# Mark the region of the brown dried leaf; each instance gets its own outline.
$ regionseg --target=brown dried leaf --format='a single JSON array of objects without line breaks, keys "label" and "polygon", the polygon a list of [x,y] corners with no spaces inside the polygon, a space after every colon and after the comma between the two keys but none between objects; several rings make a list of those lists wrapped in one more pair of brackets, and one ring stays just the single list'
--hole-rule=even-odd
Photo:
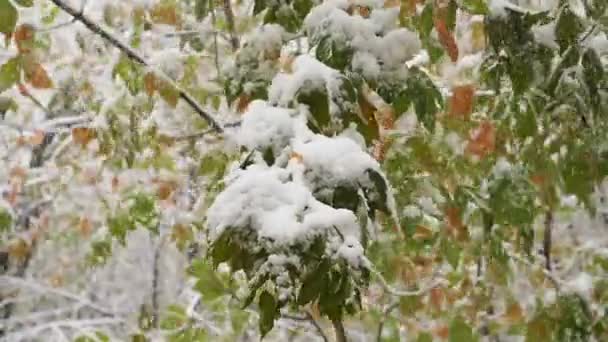
[{"label": "brown dried leaf", "polygon": [[153,73],[149,72],[144,77],[144,87],[145,91],[148,96],[153,96],[155,92],[158,88],[157,87],[157,83],[155,75]]},{"label": "brown dried leaf", "polygon": [[496,131],[495,127],[493,123],[489,121],[484,121],[474,130],[472,135],[468,142],[466,149],[466,151],[481,158],[495,151],[496,137]]},{"label": "brown dried leaf", "polygon": [[31,248],[29,244],[23,239],[19,238],[11,242],[8,246],[8,253],[11,258],[21,261],[28,257]]},{"label": "brown dried leaf", "polygon": [[24,63],[25,78],[34,88],[41,89],[45,89],[52,88],[53,84],[46,71],[40,63],[36,62],[32,62],[30,63]]},{"label": "brown dried leaf", "polygon": [[17,27],[14,33],[13,38],[17,46],[18,51],[22,54],[26,54],[32,52],[34,48],[34,44],[35,30],[33,26],[28,24],[22,24]]},{"label": "brown dried leaf", "polygon": [[459,52],[457,44],[453,35],[448,29],[444,21],[444,20],[437,18],[433,18],[435,30],[437,31],[440,42],[449,55],[452,62],[456,62],[458,59]]},{"label": "brown dried leaf", "polygon": [[153,22],[160,24],[164,24],[178,27],[181,26],[181,20],[175,4],[167,4],[159,3],[154,6],[150,12],[151,18]]},{"label": "brown dried leaf", "polygon": [[72,129],[72,140],[83,147],[86,147],[90,141],[96,137],[96,133],[93,129],[85,127],[77,127]]},{"label": "brown dried leaf", "polygon": [[450,99],[450,110],[449,115],[453,117],[461,118],[465,120],[468,120],[473,110],[474,96],[475,89],[473,85],[462,85],[460,86],[455,86],[452,90],[452,95]]}]

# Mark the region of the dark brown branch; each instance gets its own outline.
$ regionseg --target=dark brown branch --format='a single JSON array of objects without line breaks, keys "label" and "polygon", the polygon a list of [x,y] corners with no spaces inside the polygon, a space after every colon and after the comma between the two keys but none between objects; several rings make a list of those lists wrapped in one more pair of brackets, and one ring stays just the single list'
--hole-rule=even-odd
[{"label": "dark brown branch", "polygon": [[[117,48],[130,59],[144,66],[148,66],[148,63],[131,48],[119,40],[111,34],[83,15],[82,11],[79,11],[71,7],[60,0],[51,0],[54,4],[70,15],[75,19],[80,22],[91,31],[100,36]],[[223,129],[219,123],[215,121],[211,115],[201,108],[201,107],[192,96],[181,89],[177,88],[180,98],[186,102],[200,116],[209,123],[212,128],[219,132],[223,132]]]},{"label": "dark brown branch", "polygon": [[553,213],[550,209],[545,215],[545,226],[543,244],[543,252],[545,259],[545,267],[547,271],[551,271],[552,268],[551,263],[552,236]]}]

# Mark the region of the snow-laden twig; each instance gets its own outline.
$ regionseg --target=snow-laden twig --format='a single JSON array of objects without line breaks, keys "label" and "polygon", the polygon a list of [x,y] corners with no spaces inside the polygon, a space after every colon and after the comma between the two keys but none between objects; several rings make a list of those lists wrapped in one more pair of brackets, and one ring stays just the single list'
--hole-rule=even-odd
[{"label": "snow-laden twig", "polygon": [[564,282],[558,278],[549,270],[542,266],[533,264],[533,263],[511,251],[507,243],[503,243],[503,248],[507,255],[512,259],[532,268],[538,268],[542,271],[543,275],[552,282],[556,290],[560,291],[561,286]]},{"label": "snow-laden twig", "polygon": [[[97,24],[92,21],[84,15],[82,11],[77,10],[68,5],[64,1],[58,0],[51,0],[54,4],[70,15],[94,33],[100,36],[120,50],[130,59],[144,66],[148,67],[149,65],[137,52]],[[164,78],[172,84],[179,93],[179,97],[185,101],[193,110],[213,127],[216,131],[221,132],[223,131],[222,126],[207,112],[201,107],[193,97],[182,89],[170,79],[161,73],[158,74]]]},{"label": "snow-laden twig", "polygon": [[5,341],[16,341],[24,339],[30,336],[34,336],[47,329],[64,328],[68,328],[80,330],[86,327],[109,325],[121,325],[126,324],[125,320],[117,318],[98,318],[94,319],[82,319],[66,320],[54,321],[41,324],[35,326],[22,331],[7,334],[5,337]]},{"label": "snow-laden twig", "polygon": [[385,290],[392,295],[400,297],[405,297],[418,296],[423,294],[444,283],[444,279],[437,279],[434,277],[425,285],[420,287],[418,290],[409,291],[405,290],[396,289],[390,285],[379,271],[375,267],[371,261],[364,256],[362,257],[364,266],[374,275],[378,278],[382,286]]},{"label": "snow-laden twig", "polygon": [[43,294],[52,294],[67,299],[72,300],[105,316],[115,317],[117,313],[112,310],[104,307],[92,302],[87,299],[74,294],[67,291],[42,285],[33,281],[13,276],[0,276],[0,283],[10,283],[18,286],[21,288],[27,288],[35,292]]}]

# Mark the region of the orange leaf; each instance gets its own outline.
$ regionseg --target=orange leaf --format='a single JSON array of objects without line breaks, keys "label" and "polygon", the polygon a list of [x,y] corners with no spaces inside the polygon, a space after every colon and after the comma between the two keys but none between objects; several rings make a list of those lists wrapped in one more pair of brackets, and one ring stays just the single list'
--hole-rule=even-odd
[{"label": "orange leaf", "polygon": [[238,99],[237,104],[237,111],[242,114],[243,113],[247,110],[249,104],[252,100],[251,101],[251,97],[245,94],[241,94]]},{"label": "orange leaf", "polygon": [[442,308],[442,304],[444,301],[444,294],[442,289],[438,287],[436,287],[431,289],[429,294],[430,296],[429,298],[431,306],[437,311],[440,311]]},{"label": "orange leaf", "polygon": [[448,339],[449,335],[449,327],[446,325],[441,325],[434,330],[434,332],[437,337],[441,339]]},{"label": "orange leaf", "polygon": [[24,68],[26,80],[31,83],[34,88],[41,89],[45,89],[52,88],[53,84],[46,71],[39,62],[33,62],[31,63],[25,63]]},{"label": "orange leaf", "polygon": [[496,131],[495,127],[493,123],[489,121],[484,121],[474,130],[466,148],[467,152],[468,152],[479,157],[483,157],[495,151],[496,135]]},{"label": "orange leaf", "polygon": [[90,128],[84,127],[77,127],[72,129],[72,138],[75,142],[83,147],[86,147],[90,141],[94,138],[95,138],[96,134],[94,130]]},{"label": "orange leaf", "polygon": [[35,130],[33,134],[34,135],[29,136],[27,140],[30,145],[37,146],[43,143],[45,137],[45,133],[41,130]]},{"label": "orange leaf", "polygon": [[465,227],[461,219],[460,214],[460,210],[456,207],[452,206],[448,206],[445,210],[445,216],[448,232],[453,236],[457,238],[463,237],[466,231]]},{"label": "orange leaf", "polygon": [[442,45],[447,52],[453,62],[456,62],[458,59],[459,52],[457,44],[453,35],[448,29],[444,21],[438,18],[434,18],[434,26],[438,34],[439,39]]},{"label": "orange leaf", "polygon": [[503,318],[509,322],[515,323],[521,321],[524,317],[523,311],[520,305],[516,302],[514,302],[508,306],[504,314]]},{"label": "orange leaf", "polygon": [[87,217],[82,217],[79,221],[77,229],[81,235],[81,236],[86,237],[90,236],[93,227],[90,221]]},{"label": "orange leaf", "polygon": [[450,110],[449,115],[455,117],[461,118],[467,120],[469,119],[469,117],[473,110],[474,94],[475,89],[474,89],[473,85],[460,85],[462,86],[457,86],[452,89],[452,96],[450,99]]},{"label": "orange leaf", "polygon": [[417,225],[416,228],[412,238],[417,240],[420,239],[428,239],[432,237],[433,233],[433,231],[429,228],[421,225]]},{"label": "orange leaf", "polygon": [[147,95],[152,97],[157,89],[157,83],[155,75],[152,73],[147,73],[144,77],[144,87]]},{"label": "orange leaf", "polygon": [[12,178],[19,179],[22,181],[26,178],[27,174],[27,170],[25,168],[17,166],[18,167],[13,167],[9,172],[9,177]]},{"label": "orange leaf", "polygon": [[174,191],[176,187],[176,184],[172,182],[162,181],[161,181],[157,190],[157,195],[161,200],[165,200],[169,198]]},{"label": "orange leaf", "polygon": [[34,42],[35,30],[33,26],[28,24],[22,24],[17,27],[14,33],[14,39],[18,49],[19,53],[25,54],[29,53],[33,50],[34,46]]},{"label": "orange leaf", "polygon": [[300,154],[296,152],[292,152],[290,155],[290,160],[294,160],[298,163],[303,163],[303,156]]}]

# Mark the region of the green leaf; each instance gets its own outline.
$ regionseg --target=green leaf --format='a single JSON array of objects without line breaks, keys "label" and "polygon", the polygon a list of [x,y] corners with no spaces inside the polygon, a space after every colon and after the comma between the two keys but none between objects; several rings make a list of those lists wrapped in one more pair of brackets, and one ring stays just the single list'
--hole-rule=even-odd
[{"label": "green leaf", "polygon": [[266,0],[255,0],[254,3],[254,5],[253,14],[256,15],[263,11],[265,8],[266,10]]},{"label": "green leaf", "polygon": [[16,24],[18,20],[18,12],[10,0],[0,0],[0,33],[2,33],[6,36],[12,34],[15,28]]},{"label": "green leaf", "polygon": [[195,5],[194,11],[197,21],[201,21],[205,18],[209,11],[209,1],[211,0],[196,0]]},{"label": "green leaf", "polygon": [[198,279],[195,285],[195,289],[203,295],[203,299],[208,302],[216,299],[226,294],[226,290],[223,282],[219,279],[212,266],[203,260],[199,259],[199,260],[194,261],[190,269],[190,274],[191,274]]},{"label": "green leaf", "polygon": [[369,210],[378,210],[387,213],[389,212],[388,197],[388,185],[384,176],[377,171],[376,170],[368,169],[366,173],[372,183],[373,187],[365,190],[365,196],[368,202]]},{"label": "green leaf", "polygon": [[325,89],[314,89],[310,90],[301,90],[297,96],[297,102],[308,105],[313,120],[308,120],[308,123],[313,132],[318,133],[322,132],[327,129],[330,122],[329,102],[327,93]]},{"label": "green leaf", "polygon": [[448,342],[471,342],[478,341],[477,335],[475,336],[471,327],[465,321],[461,316],[457,316],[452,319],[449,328],[449,333]]},{"label": "green leaf", "polygon": [[10,213],[6,210],[4,209],[0,209],[0,233],[4,232],[9,230],[12,224],[12,217]]},{"label": "green leaf", "polygon": [[21,63],[19,57],[14,57],[10,59],[4,64],[0,68],[0,93],[11,88],[14,84],[18,82],[20,78]]},{"label": "green leaf", "polygon": [[301,306],[313,301],[320,296],[320,294],[324,287],[327,279],[327,274],[330,267],[330,263],[328,259],[323,259],[318,265],[316,269],[305,276],[300,289],[298,292],[297,304]]},{"label": "green leaf", "polygon": [[455,241],[451,241],[445,237],[442,241],[442,248],[443,254],[454,270],[456,270],[458,267],[460,259],[460,255],[462,250],[456,243]]},{"label": "green leaf", "polygon": [[456,18],[458,6],[457,2],[454,0],[450,0],[448,5],[447,12],[446,25],[450,32],[454,32],[456,24]]},{"label": "green leaf", "polygon": [[93,265],[99,265],[105,263],[108,257],[110,257],[112,252],[112,246],[110,241],[106,240],[102,240],[100,241],[96,241],[91,244],[91,251],[88,257],[88,261]]},{"label": "green leaf", "polygon": [[359,204],[359,196],[357,192],[357,189],[351,186],[339,186],[335,188],[333,195],[333,208],[344,208],[356,212]]},{"label": "green leaf", "polygon": [[233,249],[233,245],[231,236],[231,232],[229,232],[229,228],[226,229],[212,244],[210,249],[210,253],[211,259],[215,267],[221,263],[227,261],[232,257]]},{"label": "green leaf", "polygon": [[481,15],[485,15],[488,13],[488,9],[487,5],[486,0],[463,0],[462,2],[462,6],[465,10],[471,14]]},{"label": "green leaf", "polygon": [[330,34],[321,39],[316,49],[316,56],[319,61],[337,70],[344,70],[350,63],[352,56],[352,51],[342,43],[336,42]]},{"label": "green leaf", "polygon": [[263,291],[260,295],[259,300],[260,319],[259,326],[261,336],[264,337],[267,333],[271,331],[274,325],[274,321],[279,311],[279,308],[276,300],[274,296],[267,291]]},{"label": "green leaf", "polygon": [[119,59],[118,63],[115,65],[112,73],[114,77],[118,77],[124,81],[129,91],[133,96],[139,93],[144,87],[144,71],[141,65],[133,61],[126,55],[122,54]]},{"label": "green leaf", "polygon": [[416,342],[431,342],[433,341],[433,337],[430,333],[426,332],[423,332],[419,334],[416,340]]},{"label": "green leaf", "polygon": [[418,21],[418,30],[420,34],[423,38],[429,37],[432,30],[434,26],[433,19],[433,4],[427,4],[422,11]]},{"label": "green leaf", "polygon": [[577,43],[578,36],[584,31],[583,25],[581,19],[579,18],[570,10],[569,5],[566,5],[560,14],[557,20],[556,25],[555,32],[557,41],[560,47],[560,51],[564,51],[570,46]]},{"label": "green leaf", "polygon": [[99,332],[96,332],[92,335],[95,337],[89,336],[80,336],[75,339],[74,338],[74,342],[109,342],[110,340],[108,336],[103,333]]},{"label": "green leaf", "polygon": [[20,6],[25,7],[32,7],[34,3],[34,0],[14,0],[14,2]]},{"label": "green leaf", "polygon": [[165,316],[160,324],[161,329],[168,330],[175,330],[181,328],[189,321],[184,308],[180,306],[176,305],[170,305],[166,310]]},{"label": "green leaf", "polygon": [[442,98],[441,94],[427,74],[418,68],[412,68],[407,81],[407,90],[413,103],[418,118],[429,131],[433,132],[435,127],[436,115],[439,111],[442,105]]}]

